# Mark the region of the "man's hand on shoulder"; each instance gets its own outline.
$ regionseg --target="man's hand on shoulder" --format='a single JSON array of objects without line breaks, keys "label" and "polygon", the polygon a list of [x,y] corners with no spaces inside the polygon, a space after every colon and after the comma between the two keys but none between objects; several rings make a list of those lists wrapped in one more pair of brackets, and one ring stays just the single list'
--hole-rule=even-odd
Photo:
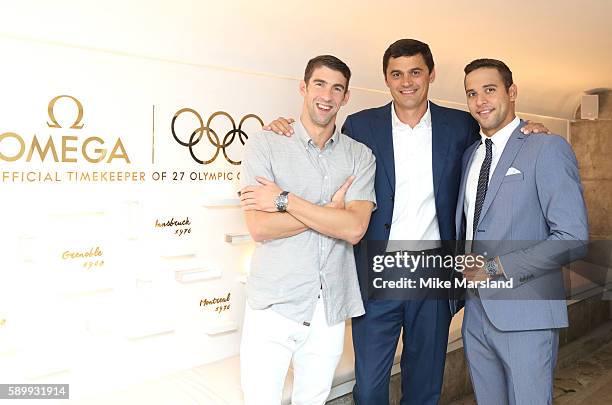
[{"label": "man's hand on shoulder", "polygon": [[264,125],[263,129],[275,132],[275,133],[280,135],[291,136],[294,132],[292,125],[295,121],[293,118],[288,118],[280,117],[265,126]]},{"label": "man's hand on shoulder", "polygon": [[530,121],[531,120],[526,120],[526,125],[521,128],[521,132],[525,134],[538,133],[542,133],[551,134],[551,132],[544,124]]}]

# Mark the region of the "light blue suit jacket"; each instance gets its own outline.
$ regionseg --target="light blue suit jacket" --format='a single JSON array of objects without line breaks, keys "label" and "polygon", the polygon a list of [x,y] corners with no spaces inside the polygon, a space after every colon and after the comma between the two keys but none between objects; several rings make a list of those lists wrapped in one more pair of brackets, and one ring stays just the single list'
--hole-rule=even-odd
[{"label": "light blue suit jacket", "polygon": [[[520,132],[523,121],[510,137],[491,177],[474,239],[472,251],[490,257],[499,256],[507,277],[513,280],[513,289],[479,289],[485,311],[490,321],[500,330],[507,331],[545,329],[566,327],[568,323],[561,266],[586,254],[586,245],[588,238],[588,221],[576,158],[570,145],[561,136],[536,134],[525,135]],[[456,225],[457,235],[465,235],[464,199],[467,177],[479,140],[466,150],[463,159],[462,177],[456,213]]]}]

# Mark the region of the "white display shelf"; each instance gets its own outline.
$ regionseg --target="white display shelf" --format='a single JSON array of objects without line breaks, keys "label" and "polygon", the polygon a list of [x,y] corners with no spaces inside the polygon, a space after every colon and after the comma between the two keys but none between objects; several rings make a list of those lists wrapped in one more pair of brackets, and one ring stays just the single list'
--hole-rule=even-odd
[{"label": "white display shelf", "polygon": [[128,324],[125,333],[126,338],[130,340],[137,340],[157,337],[172,334],[175,332],[175,328],[172,322],[166,318],[159,319],[150,313],[148,314],[143,314],[143,317],[138,318],[134,317]]},{"label": "white display shelf", "polygon": [[3,358],[7,359],[6,358],[15,356],[17,353],[17,349],[13,347],[8,348],[2,347],[2,343],[0,340],[0,359]]},{"label": "white display shelf", "polygon": [[171,246],[168,246],[161,248],[160,257],[164,259],[191,259],[195,258],[196,254],[193,247],[186,244],[180,244],[176,243]]},{"label": "white display shelf", "polygon": [[236,208],[240,207],[240,200],[237,198],[212,198],[204,201],[203,205],[207,208],[221,208],[225,207],[232,208]]},{"label": "white display shelf", "polygon": [[156,328],[158,329],[142,330],[132,330],[127,332],[126,337],[130,340],[139,340],[153,338],[172,334],[176,331],[173,329],[166,329]]},{"label": "white display shelf", "polygon": [[207,335],[212,336],[216,336],[224,334],[233,333],[238,330],[238,324],[233,321],[219,321],[208,327],[206,331]]},{"label": "white display shelf", "polygon": [[49,214],[49,218],[71,218],[94,217],[102,217],[107,215],[107,211],[97,210],[92,210],[90,211],[76,211],[72,212],[68,211],[63,212],[59,211],[53,212]]},{"label": "white display shelf", "polygon": [[135,281],[135,285],[137,289],[149,289],[153,288],[153,280],[151,279],[147,279],[137,278]]},{"label": "white display shelf", "polygon": [[225,242],[229,243],[230,244],[242,244],[249,243],[253,241],[249,233],[226,233],[224,237]]},{"label": "white display shelf", "polygon": [[175,277],[176,281],[184,284],[218,279],[222,277],[222,271],[219,269],[211,269],[198,268],[194,269],[189,269],[179,270],[175,271]]}]

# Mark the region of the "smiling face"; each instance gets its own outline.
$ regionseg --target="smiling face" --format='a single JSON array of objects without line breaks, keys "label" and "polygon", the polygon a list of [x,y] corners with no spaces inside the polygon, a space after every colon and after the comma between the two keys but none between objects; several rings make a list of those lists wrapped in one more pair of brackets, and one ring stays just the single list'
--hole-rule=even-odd
[{"label": "smiling face", "polygon": [[417,54],[412,56],[403,56],[396,58],[390,58],[385,74],[385,82],[391,93],[396,107],[405,110],[417,110],[425,107],[427,101],[429,85],[435,80],[435,69],[430,72],[422,55]]},{"label": "smiling face", "polygon": [[515,103],[517,95],[517,89],[514,83],[506,90],[505,84],[499,71],[495,68],[483,67],[485,68],[479,68],[467,74],[465,78],[465,85],[468,107],[471,114],[478,122],[484,134],[490,137],[511,122],[515,116]]},{"label": "smiling face", "polygon": [[335,124],[335,118],[339,109],[348,102],[349,96],[349,92],[346,87],[347,85],[347,80],[341,72],[329,68],[324,65],[315,69],[312,74],[307,83],[302,81],[300,85],[300,91],[304,98],[304,109],[310,121],[317,126],[324,127]]}]

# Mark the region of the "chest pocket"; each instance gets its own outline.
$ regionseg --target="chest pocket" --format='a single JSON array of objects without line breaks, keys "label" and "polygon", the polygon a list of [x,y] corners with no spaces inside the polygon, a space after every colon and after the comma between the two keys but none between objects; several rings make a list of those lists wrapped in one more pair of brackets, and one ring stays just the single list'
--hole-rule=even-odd
[{"label": "chest pocket", "polygon": [[522,173],[514,173],[516,174],[506,175],[502,181],[502,183],[507,183],[519,181],[523,181],[524,179],[524,174]]},{"label": "chest pocket", "polygon": [[319,204],[325,204],[329,202],[334,194],[356,170],[353,157],[346,153],[339,153],[323,154],[321,158],[315,153],[309,154],[301,149],[288,156],[287,154],[272,161],[272,168],[276,183],[280,188],[290,191],[312,203]]}]

